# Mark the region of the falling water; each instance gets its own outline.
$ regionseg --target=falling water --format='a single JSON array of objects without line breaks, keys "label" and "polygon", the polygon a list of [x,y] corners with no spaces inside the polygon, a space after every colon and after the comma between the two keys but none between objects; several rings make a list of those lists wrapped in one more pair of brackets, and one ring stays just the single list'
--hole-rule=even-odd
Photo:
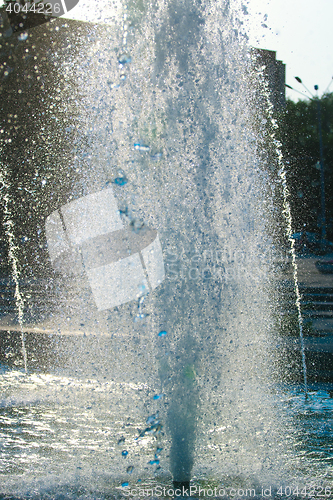
[{"label": "falling water", "polygon": [[[35,121],[30,125],[33,141],[17,149],[14,161],[8,149],[4,155],[13,170],[18,169],[13,185],[22,183],[32,196],[21,204],[31,219],[23,226],[30,236],[23,257],[25,272],[46,279],[45,297],[53,289],[51,303],[24,325],[25,331],[38,332],[45,346],[37,349],[37,372],[22,380],[20,371],[4,370],[1,381],[5,396],[1,402],[8,427],[0,493],[25,498],[107,498],[128,495],[128,488],[190,485],[197,487],[254,488],[259,498],[263,489],[300,485],[317,474],[321,485],[330,474],[324,458],[314,462],[299,444],[302,440],[294,410],[300,401],[279,383],[285,381],[276,361],[275,286],[280,277],[273,264],[278,253],[272,227],[281,222],[272,198],[272,170],[280,176],[289,240],[291,231],[287,187],[277,141],[270,135],[272,166],[262,162],[262,147],[269,129],[263,121],[269,111],[258,106],[258,95],[266,90],[241,32],[243,13],[241,3],[175,0],[152,2],[135,0],[116,5],[99,15],[108,25],[89,25],[59,19],[32,31],[23,43],[35,61],[30,71],[42,96]],[[107,219],[106,200],[109,204],[108,220],[131,241],[155,241],[153,256],[164,268],[153,286],[151,261],[141,246],[136,268],[145,273],[129,301],[111,302],[119,287],[110,291],[103,242],[93,231]],[[292,254],[301,340],[302,327],[294,250]],[[85,232],[93,235],[93,246],[84,241]],[[91,254],[100,264],[100,270],[90,264]],[[303,345],[304,382],[306,391],[306,370]],[[14,143],[21,140],[8,128]],[[120,274],[119,281],[125,289],[128,284]],[[89,219],[97,206],[104,209]],[[8,210],[6,222],[15,221]],[[84,231],[76,221],[85,222]]]},{"label": "falling water", "polygon": [[303,330],[303,320],[301,308],[301,296],[299,288],[298,275],[298,268],[296,260],[295,240],[292,237],[293,232],[292,227],[292,215],[289,201],[290,195],[287,183],[286,173],[283,161],[282,146],[280,142],[276,137],[276,130],[278,126],[273,113],[273,107],[270,101],[269,94],[268,85],[259,70],[257,75],[261,77],[261,84],[265,102],[265,113],[269,120],[272,131],[270,138],[272,147],[275,149],[275,157],[277,164],[278,172],[278,176],[282,186],[282,211],[285,221],[285,232],[289,243],[293,273],[293,280],[295,292],[295,303],[297,311],[297,318],[299,330],[301,349],[303,376],[305,397],[307,397],[308,388],[307,387],[307,372],[304,341]]},{"label": "falling water", "polygon": [[307,387],[307,371],[305,353],[305,349],[303,331],[303,320],[301,308],[301,298],[298,281],[298,269],[296,261],[295,242],[292,238],[292,220],[291,216],[290,205],[288,201],[289,195],[286,179],[286,173],[281,162],[281,168],[279,172],[283,189],[284,206],[283,213],[285,215],[287,223],[287,233],[290,244],[290,251],[292,259],[293,275],[294,284],[296,296],[296,302],[295,300],[298,316],[299,333],[300,337],[301,347],[302,362],[304,386],[305,397],[307,397],[308,388]]},{"label": "falling water", "polygon": [[25,335],[23,329],[24,305],[24,301],[20,291],[20,286],[19,281],[20,277],[19,264],[19,259],[17,253],[19,249],[15,243],[15,236],[14,231],[15,225],[12,212],[10,208],[10,185],[8,179],[8,174],[5,166],[0,163],[0,192],[2,201],[3,217],[3,225],[5,234],[7,238],[8,250],[8,260],[11,265],[12,271],[11,275],[15,285],[15,290],[14,295],[17,311],[18,322],[20,327],[22,352],[24,367],[26,374],[28,369],[27,362],[27,353],[25,343]]}]

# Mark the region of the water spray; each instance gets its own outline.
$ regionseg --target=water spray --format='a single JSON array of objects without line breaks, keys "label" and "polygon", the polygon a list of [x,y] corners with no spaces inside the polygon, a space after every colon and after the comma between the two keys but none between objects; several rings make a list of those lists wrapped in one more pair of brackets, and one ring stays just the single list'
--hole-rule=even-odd
[{"label": "water spray", "polygon": [[295,303],[297,311],[297,317],[299,332],[301,351],[303,378],[305,400],[308,396],[307,377],[307,371],[303,329],[303,318],[301,308],[301,296],[299,288],[298,275],[298,268],[296,258],[295,241],[292,237],[292,217],[290,204],[289,202],[290,194],[287,183],[286,171],[284,165],[284,161],[282,151],[282,144],[276,137],[276,131],[278,128],[277,122],[273,115],[274,109],[269,97],[268,82],[263,80],[263,76],[261,73],[261,83],[263,90],[266,107],[265,111],[266,111],[272,131],[270,135],[271,141],[275,151],[275,157],[277,162],[278,174],[279,179],[282,186],[282,212],[285,222],[285,232],[290,248],[290,252],[292,264],[294,289],[296,297]]},{"label": "water spray", "polygon": [[19,266],[19,262],[17,254],[19,249],[15,243],[15,236],[14,231],[15,225],[11,211],[9,206],[11,201],[9,192],[10,188],[10,184],[8,180],[8,173],[4,165],[0,164],[0,192],[2,200],[3,212],[3,218],[4,216],[3,224],[6,236],[7,236],[8,252],[8,259],[12,268],[12,276],[15,286],[14,296],[16,305],[21,336],[21,347],[25,372],[28,373],[27,358],[27,354],[25,342],[25,336],[23,327],[24,309],[24,300],[21,294],[19,280],[20,275]]}]

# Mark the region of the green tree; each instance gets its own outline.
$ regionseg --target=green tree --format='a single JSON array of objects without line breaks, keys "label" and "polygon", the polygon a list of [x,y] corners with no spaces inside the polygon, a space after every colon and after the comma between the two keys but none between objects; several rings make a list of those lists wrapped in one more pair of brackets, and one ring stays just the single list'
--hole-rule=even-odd
[{"label": "green tree", "polygon": [[[287,100],[285,111],[281,114],[280,127],[280,138],[282,143],[288,179],[288,183],[291,196],[291,205],[295,231],[299,231],[303,229],[320,234],[321,224],[321,196],[320,173],[320,152],[318,118],[318,99],[294,101]],[[333,99],[333,93],[325,95],[319,100],[321,111],[324,163],[326,211],[326,230],[328,239],[333,240]]]}]

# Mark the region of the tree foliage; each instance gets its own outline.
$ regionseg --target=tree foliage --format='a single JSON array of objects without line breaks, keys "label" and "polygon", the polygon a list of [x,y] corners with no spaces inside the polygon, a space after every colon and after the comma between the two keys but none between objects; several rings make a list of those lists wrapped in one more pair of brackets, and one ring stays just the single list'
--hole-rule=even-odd
[{"label": "tree foliage", "polygon": [[321,99],[303,100],[296,102],[287,99],[285,111],[281,114],[280,127],[280,138],[282,142],[291,199],[290,198],[295,231],[306,230],[320,234],[321,224],[321,198],[320,165],[319,119],[318,108],[320,109],[322,128],[325,186],[326,212],[326,225],[327,237],[333,241],[333,99],[333,93],[324,95]]}]

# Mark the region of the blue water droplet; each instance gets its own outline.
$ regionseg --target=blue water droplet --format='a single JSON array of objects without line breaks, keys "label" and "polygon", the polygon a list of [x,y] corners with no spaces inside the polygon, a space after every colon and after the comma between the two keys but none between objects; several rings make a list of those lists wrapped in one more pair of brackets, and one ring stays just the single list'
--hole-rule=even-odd
[{"label": "blue water droplet", "polygon": [[152,415],[147,418],[146,423],[148,425],[155,423],[158,423],[159,414],[157,411],[157,413]]},{"label": "blue water droplet", "polygon": [[128,181],[128,180],[124,175],[123,177],[119,177],[115,178],[113,182],[115,182],[113,183],[119,186],[122,186],[126,184]]},{"label": "blue water droplet", "polygon": [[118,441],[118,445],[124,442],[125,442],[125,438],[122,436]]},{"label": "blue water droplet", "polygon": [[134,466],[129,466],[127,469],[127,473],[130,474],[133,472],[134,468]]},{"label": "blue water droplet", "polygon": [[153,460],[150,460],[148,463],[148,464],[153,465],[159,465],[159,460],[155,460],[157,459]]},{"label": "blue water droplet", "polygon": [[122,81],[126,80],[126,74],[123,73],[119,75],[121,76],[119,77],[121,81],[122,79]]},{"label": "blue water droplet", "polygon": [[120,485],[123,487],[125,487],[129,486],[129,483],[128,482],[124,482]]},{"label": "blue water droplet", "polygon": [[153,400],[157,400],[161,399],[164,395],[165,394],[158,394],[153,396]]},{"label": "blue water droplet", "polygon": [[131,56],[125,53],[122,54],[118,56],[118,60],[119,64],[127,64],[131,62]]},{"label": "blue water droplet", "polygon": [[138,479],[137,483],[141,483],[143,481],[140,479]]},{"label": "blue water droplet", "polygon": [[26,32],[21,33],[18,37],[18,40],[21,41],[26,41],[28,38],[29,34]]},{"label": "blue water droplet", "polygon": [[160,331],[158,335],[160,337],[166,336],[167,335],[167,331]]},{"label": "blue water droplet", "polygon": [[160,454],[163,449],[162,447],[158,447],[156,450],[157,455],[159,452]]},{"label": "blue water droplet", "polygon": [[128,451],[127,450],[123,450],[122,452],[122,456],[125,457],[127,457],[128,453]]},{"label": "blue water droplet", "polygon": [[122,207],[120,207],[119,210],[119,214],[122,215],[128,216],[129,214],[128,207],[126,206]]}]

